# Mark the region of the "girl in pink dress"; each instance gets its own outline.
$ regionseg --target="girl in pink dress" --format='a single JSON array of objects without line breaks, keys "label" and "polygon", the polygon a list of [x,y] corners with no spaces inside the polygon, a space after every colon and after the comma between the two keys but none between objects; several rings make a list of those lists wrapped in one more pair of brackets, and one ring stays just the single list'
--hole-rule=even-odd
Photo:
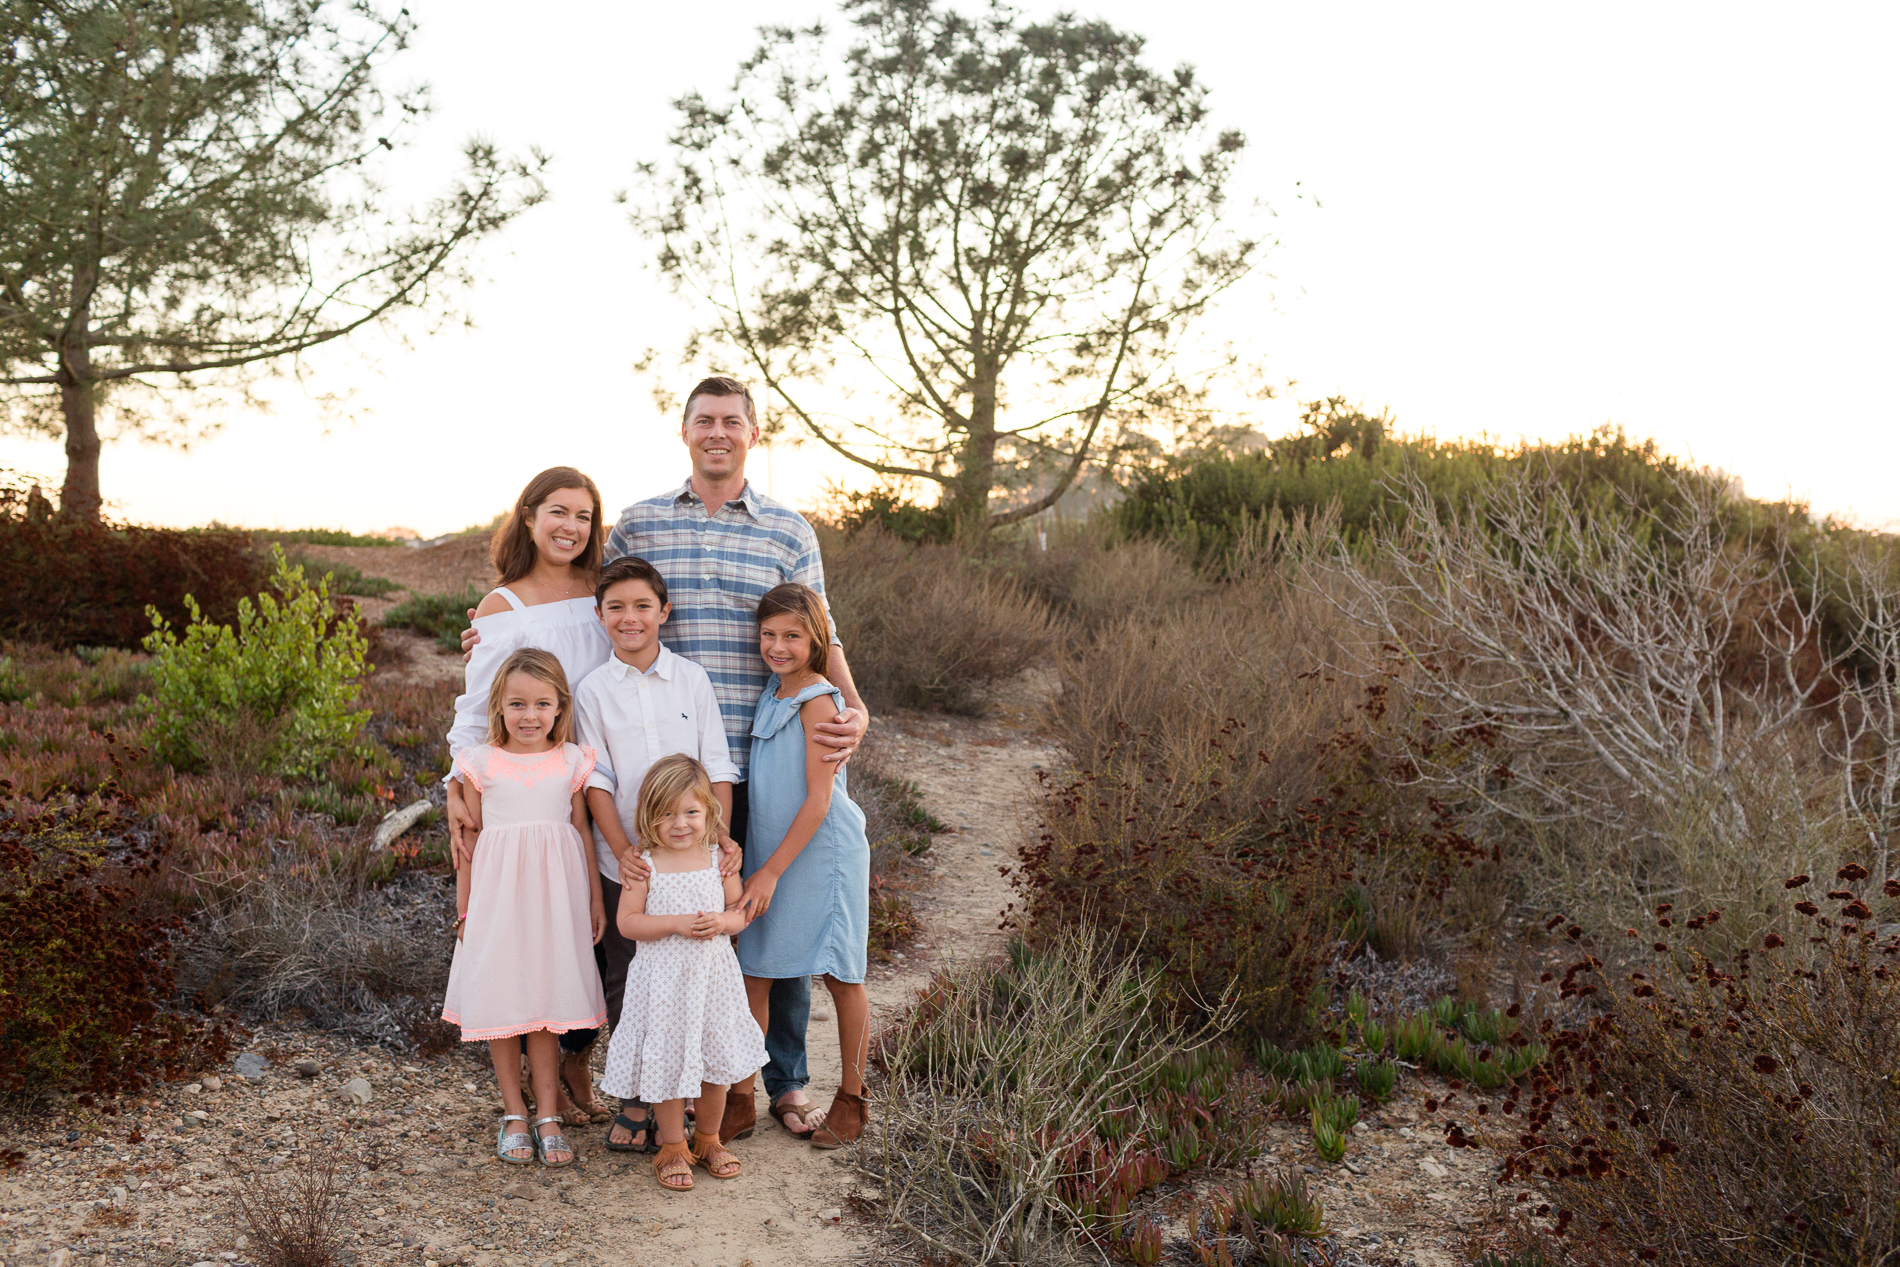
[{"label": "girl in pink dress", "polygon": [[457,943],[442,1018],[461,1027],[463,1041],[488,1041],[506,1111],[497,1134],[497,1154],[503,1161],[525,1165],[538,1151],[544,1166],[566,1166],[575,1158],[555,1115],[534,1119],[532,1133],[508,1131],[509,1121],[529,1122],[518,1076],[521,1035],[525,1037],[536,1105],[550,1108],[558,1103],[560,1070],[559,1033],[601,1026],[606,1005],[590,947],[604,931],[604,905],[582,797],[595,753],[572,743],[570,692],[558,658],[544,650],[521,649],[503,661],[488,696],[488,742],[458,752],[454,763],[482,828],[470,863],[457,871]]}]

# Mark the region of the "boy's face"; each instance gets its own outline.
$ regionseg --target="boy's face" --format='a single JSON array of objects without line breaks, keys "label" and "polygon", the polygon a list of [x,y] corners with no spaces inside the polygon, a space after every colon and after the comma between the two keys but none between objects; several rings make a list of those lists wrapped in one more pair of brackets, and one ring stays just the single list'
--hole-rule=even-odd
[{"label": "boy's face", "polygon": [[611,585],[602,597],[599,606],[599,616],[608,635],[618,651],[637,655],[650,647],[670,614],[670,604],[662,603],[650,584],[641,579],[630,579]]}]

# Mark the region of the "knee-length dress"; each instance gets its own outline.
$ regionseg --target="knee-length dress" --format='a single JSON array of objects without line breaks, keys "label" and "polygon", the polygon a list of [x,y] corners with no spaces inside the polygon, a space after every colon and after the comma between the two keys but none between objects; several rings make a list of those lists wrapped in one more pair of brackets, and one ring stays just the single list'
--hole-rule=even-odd
[{"label": "knee-length dress", "polygon": [[483,825],[471,860],[470,901],[463,938],[456,945],[442,1017],[461,1027],[463,1041],[489,1040],[545,1030],[558,1033],[601,1026],[606,1008],[592,949],[591,909],[593,859],[591,845],[584,845],[571,820],[572,794],[583,785],[595,762],[592,750],[570,743],[541,754],[513,754],[486,743],[463,749],[454,759],[459,774],[480,792]]},{"label": "knee-length dress", "polygon": [[[869,920],[869,850],[863,811],[847,795],[845,769],[836,772],[829,811],[804,849],[782,874],[768,910],[738,935],[739,962],[746,975],[774,979],[827,974],[842,982],[860,983],[865,979]],[[781,682],[775,674],[768,682],[755,711],[748,777],[749,820],[742,873],[748,878],[763,866],[788,831],[806,797],[806,737],[798,715],[804,702],[829,694],[840,713],[845,709],[841,692],[826,680],[814,683],[787,700],[775,698]]]},{"label": "knee-length dress", "polygon": [[[700,1095],[702,1083],[727,1086],[755,1073],[767,1061],[763,1036],[749,1009],[743,980],[728,935],[703,939],[674,935],[642,944],[628,971],[621,1022],[613,1031],[600,1087],[608,1094],[651,1104]],[[651,872],[644,913],[661,916],[724,910],[726,893],[719,873],[716,844],[708,847],[708,867],[688,872]],[[651,850],[641,854],[651,864]]]}]

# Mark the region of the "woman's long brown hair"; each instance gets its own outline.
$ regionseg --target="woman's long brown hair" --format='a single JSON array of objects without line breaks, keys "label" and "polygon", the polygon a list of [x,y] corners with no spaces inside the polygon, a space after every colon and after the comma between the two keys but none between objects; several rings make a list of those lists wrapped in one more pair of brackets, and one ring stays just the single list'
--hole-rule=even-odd
[{"label": "woman's long brown hair", "polygon": [[535,565],[537,554],[530,525],[537,508],[558,490],[569,488],[582,488],[590,495],[593,508],[593,520],[586,545],[572,566],[580,570],[591,580],[600,570],[607,528],[603,523],[602,501],[597,487],[589,477],[571,466],[557,466],[537,474],[521,492],[509,517],[497,530],[491,543],[490,555],[498,576],[497,585],[508,585],[528,575]]}]

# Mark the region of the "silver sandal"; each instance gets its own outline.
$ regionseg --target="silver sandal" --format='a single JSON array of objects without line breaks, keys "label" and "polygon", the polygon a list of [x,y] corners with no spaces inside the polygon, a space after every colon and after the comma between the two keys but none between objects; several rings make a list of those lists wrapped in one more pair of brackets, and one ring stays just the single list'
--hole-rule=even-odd
[{"label": "silver sandal", "polygon": [[[565,1124],[560,1116],[550,1116],[537,1119],[530,1125],[534,1133],[532,1137],[537,1147],[537,1153],[544,1167],[557,1168],[572,1165],[575,1159],[574,1151],[561,1133],[548,1137],[541,1137],[538,1132],[539,1126],[549,1123]],[[547,1154],[552,1151],[561,1151],[569,1153],[569,1161],[556,1163],[548,1161]]]},{"label": "silver sandal", "polygon": [[500,1160],[510,1164],[527,1165],[533,1159],[510,1156],[511,1151],[525,1148],[535,1152],[534,1135],[524,1132],[508,1132],[506,1126],[507,1121],[529,1121],[526,1117],[519,1115],[503,1115],[500,1119],[496,1145],[496,1154]]}]

